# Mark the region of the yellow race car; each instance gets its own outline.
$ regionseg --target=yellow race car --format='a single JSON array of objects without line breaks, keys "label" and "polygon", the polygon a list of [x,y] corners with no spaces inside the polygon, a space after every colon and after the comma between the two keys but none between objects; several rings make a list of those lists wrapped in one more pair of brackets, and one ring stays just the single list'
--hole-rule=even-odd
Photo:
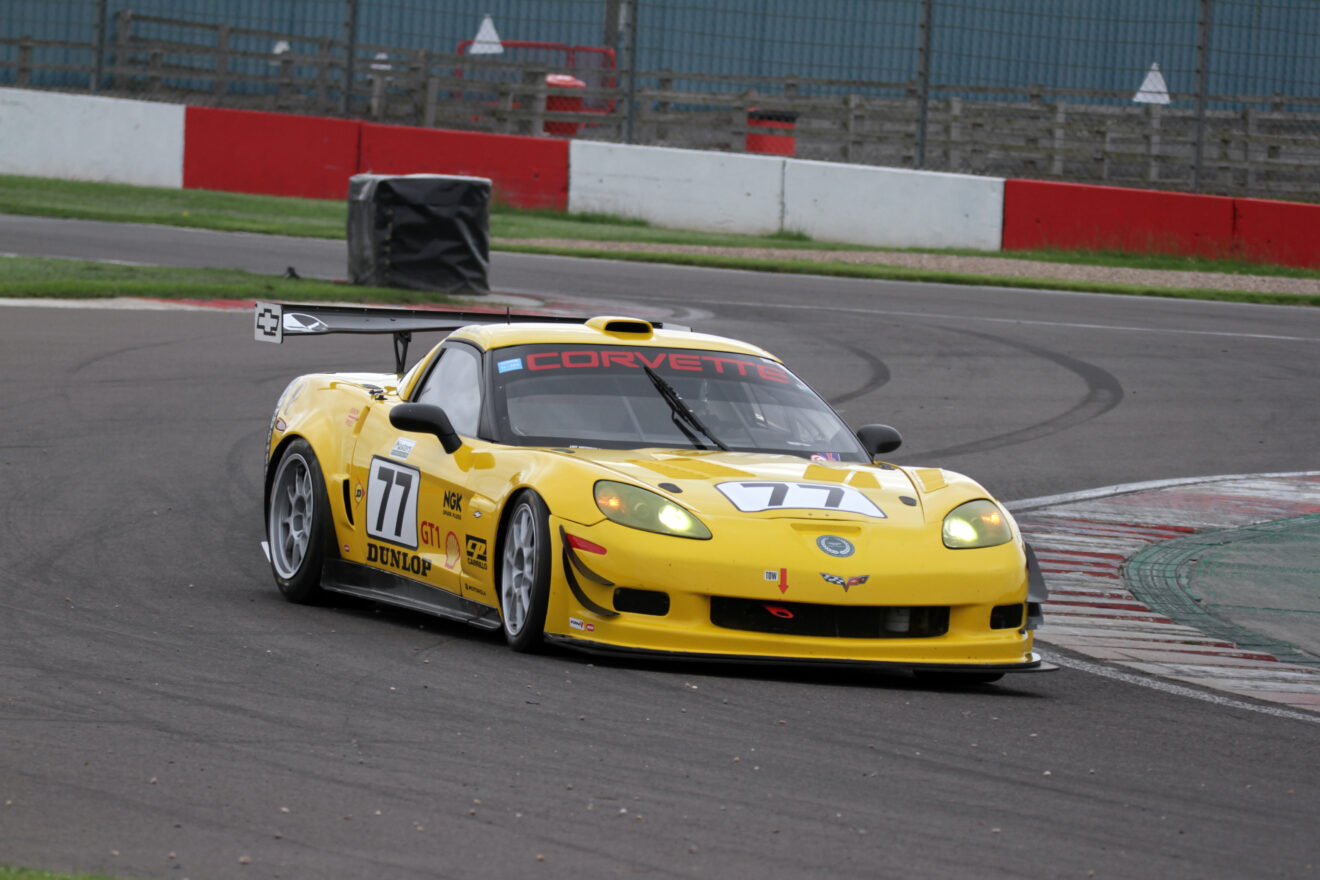
[{"label": "yellow race car", "polygon": [[[305,604],[336,591],[501,630],[512,649],[529,652],[549,643],[586,651],[698,659],[879,664],[988,682],[1007,672],[1047,669],[1032,647],[1046,588],[1010,513],[972,479],[938,468],[904,468],[877,459],[902,442],[894,428],[872,424],[853,432],[825,402],[773,355],[751,344],[627,317],[576,319],[363,307],[257,303],[254,332],[259,341],[338,332],[394,334],[397,371],[379,374],[322,373],[299,376],[280,395],[270,426],[265,475],[266,552],[284,597]],[[449,335],[405,371],[406,349],[412,333],[439,330]]]}]

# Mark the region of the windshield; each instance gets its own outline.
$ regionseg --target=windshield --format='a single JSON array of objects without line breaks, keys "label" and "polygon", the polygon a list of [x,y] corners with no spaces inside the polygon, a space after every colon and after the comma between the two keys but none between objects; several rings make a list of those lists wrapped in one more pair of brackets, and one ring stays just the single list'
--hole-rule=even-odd
[{"label": "windshield", "polygon": [[[851,431],[824,401],[781,364],[765,358],[715,351],[620,346],[542,345],[502,348],[491,353],[495,426],[501,442],[519,445],[625,448],[659,447],[704,448],[723,445],[732,450],[790,454],[817,459],[863,462],[870,460]],[[677,404],[663,386],[677,394]]]}]

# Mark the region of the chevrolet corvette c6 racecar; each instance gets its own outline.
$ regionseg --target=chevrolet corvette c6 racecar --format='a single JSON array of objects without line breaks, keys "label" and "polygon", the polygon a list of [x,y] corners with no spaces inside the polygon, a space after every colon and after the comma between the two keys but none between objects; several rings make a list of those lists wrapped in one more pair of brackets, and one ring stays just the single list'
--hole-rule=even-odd
[{"label": "chevrolet corvette c6 racecar", "polygon": [[[794,663],[876,664],[983,680],[1044,667],[1032,644],[1046,589],[1012,516],[975,481],[942,468],[897,466],[879,458],[901,444],[897,430],[878,424],[854,430],[775,356],[752,344],[623,316],[574,319],[361,307],[257,303],[254,334],[267,341],[337,332],[394,334],[395,373],[317,373],[294,378],[277,401],[268,437],[265,472],[266,551],[282,595],[296,603],[315,602],[328,591],[354,595],[502,631],[511,648],[528,652],[549,643],[591,652]],[[407,370],[405,350],[413,332],[451,331]]]}]

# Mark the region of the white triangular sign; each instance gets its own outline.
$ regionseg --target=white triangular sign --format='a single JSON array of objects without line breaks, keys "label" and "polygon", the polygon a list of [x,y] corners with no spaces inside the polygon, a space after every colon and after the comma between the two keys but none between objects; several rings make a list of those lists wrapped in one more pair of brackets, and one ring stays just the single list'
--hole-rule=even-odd
[{"label": "white triangular sign", "polygon": [[466,53],[470,55],[489,54],[501,54],[505,51],[490,14],[485,14],[475,39],[468,49]]},{"label": "white triangular sign", "polygon": [[1167,85],[1157,62],[1152,64],[1132,101],[1137,103],[1156,104],[1170,104],[1170,98]]}]

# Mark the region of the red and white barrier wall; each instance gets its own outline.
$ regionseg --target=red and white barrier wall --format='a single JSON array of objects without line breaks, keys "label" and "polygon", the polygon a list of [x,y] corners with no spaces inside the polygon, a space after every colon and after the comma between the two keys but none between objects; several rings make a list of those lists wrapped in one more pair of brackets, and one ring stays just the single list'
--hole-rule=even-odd
[{"label": "red and white barrier wall", "polygon": [[1320,205],[997,178],[806,161],[787,157],[707,152],[382,125],[348,120],[196,107],[0,87],[0,173],[335,199],[346,198],[348,178],[357,172],[459,174],[491,178],[497,202],[518,207],[608,213],[645,219],[658,225],[739,233],[801,232],[819,240],[888,247],[1105,250],[1225,256],[1320,268]]}]

